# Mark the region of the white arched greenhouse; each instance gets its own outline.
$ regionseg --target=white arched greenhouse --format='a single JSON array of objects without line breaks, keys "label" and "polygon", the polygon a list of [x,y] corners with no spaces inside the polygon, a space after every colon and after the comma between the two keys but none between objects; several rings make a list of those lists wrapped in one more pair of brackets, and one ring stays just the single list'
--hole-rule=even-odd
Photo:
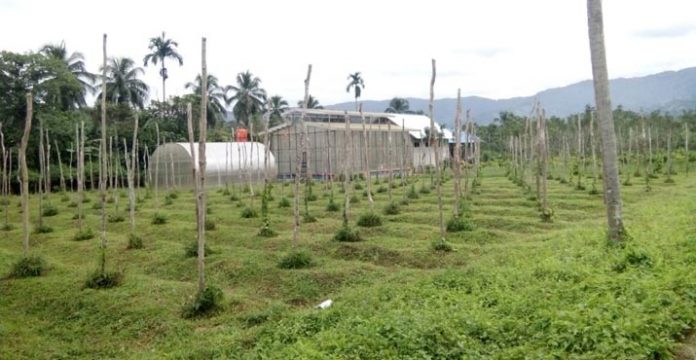
[{"label": "white arched greenhouse", "polygon": [[[263,181],[266,169],[269,179],[275,179],[278,173],[274,155],[269,151],[268,156],[267,169],[264,160],[265,156],[265,146],[257,142],[214,142],[206,144],[206,187],[222,186],[232,183]],[[152,186],[157,182],[158,186],[164,188],[192,188],[194,185],[191,168],[192,156],[189,143],[167,143],[158,147],[150,157],[149,174]],[[198,143],[194,143],[194,155],[196,169],[198,169]]]}]

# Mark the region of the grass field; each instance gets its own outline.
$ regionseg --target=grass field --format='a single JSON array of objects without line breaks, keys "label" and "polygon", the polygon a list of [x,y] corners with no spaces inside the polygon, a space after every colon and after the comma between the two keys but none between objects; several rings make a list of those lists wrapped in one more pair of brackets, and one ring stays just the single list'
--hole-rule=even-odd
[{"label": "grass field", "polygon": [[[167,224],[151,225],[155,213],[153,196],[138,205],[138,231],[146,246],[140,250],[125,250],[129,231],[126,196],[118,200],[124,222],[108,224],[108,266],[125,271],[124,285],[108,290],[84,289],[84,280],[97,267],[99,239],[75,242],[74,208],[57,193],[48,199],[59,213],[44,220],[55,232],[31,235],[32,253],[43,255],[51,269],[39,278],[0,279],[0,359],[71,358],[182,358],[387,359],[391,358],[476,359],[659,359],[677,357],[687,359],[691,348],[678,346],[696,325],[696,176],[675,175],[675,185],[655,178],[648,194],[635,178],[633,186],[623,187],[625,223],[632,238],[623,248],[606,245],[603,198],[550,179],[549,184],[550,203],[555,212],[554,222],[542,223],[535,203],[497,167],[484,168],[481,186],[471,195],[469,216],[477,226],[473,231],[449,234],[447,239],[456,251],[445,253],[432,251],[432,242],[438,238],[436,191],[411,200],[397,215],[382,215],[384,226],[359,230],[365,241],[342,244],[331,239],[341,225],[341,212],[327,212],[328,194],[319,183],[313,187],[318,199],[310,203],[310,211],[319,221],[302,225],[300,246],[312,254],[315,266],[300,270],[283,270],[276,265],[290,249],[293,209],[277,207],[283,195],[291,199],[291,186],[275,185],[271,207],[272,228],[280,234],[273,238],[257,237],[261,218],[242,219],[240,214],[249,201],[247,194],[240,193],[241,203],[215,190],[209,191],[210,216],[217,228],[206,235],[212,252],[207,258],[207,281],[225,291],[224,308],[212,316],[191,320],[181,318],[182,305],[196,292],[196,259],[185,256],[185,247],[195,241],[194,201],[191,192],[182,190],[167,206],[160,193],[161,213],[167,215]],[[4,276],[21,256],[21,230],[18,197],[10,201],[12,231],[4,233],[0,242],[0,273]],[[98,231],[97,194],[89,193],[85,209],[88,226]],[[369,207],[362,190],[354,191],[361,201],[353,205],[352,222]],[[444,184],[447,215],[452,213],[452,180]],[[376,191],[382,184],[374,186],[377,212],[387,204],[387,194]],[[315,309],[316,304],[329,298],[335,302],[328,310]],[[430,184],[430,179],[422,176],[414,187]],[[393,190],[399,200],[410,187]],[[32,219],[37,217],[36,197],[32,201]],[[342,203],[342,195],[336,190],[336,201]],[[259,208],[260,198],[254,199],[254,207]]]}]

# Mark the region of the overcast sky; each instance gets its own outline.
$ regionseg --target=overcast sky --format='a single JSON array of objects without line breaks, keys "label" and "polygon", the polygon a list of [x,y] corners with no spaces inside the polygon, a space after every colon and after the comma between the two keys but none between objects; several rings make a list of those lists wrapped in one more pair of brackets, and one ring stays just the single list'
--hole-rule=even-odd
[{"label": "overcast sky", "polygon": [[[191,81],[200,70],[200,37],[208,37],[208,70],[224,84],[232,84],[237,73],[248,70],[261,78],[263,86],[270,95],[281,94],[293,105],[303,96],[303,81],[308,63],[314,64],[310,91],[323,105],[352,100],[352,95],[346,92],[347,74],[361,70],[366,86],[362,99],[388,99],[392,97],[428,97],[430,58],[437,59],[436,98],[455,97],[457,88],[462,88],[462,94],[498,98],[531,95],[546,88],[562,86],[591,77],[585,0],[475,0],[379,1],[375,0],[329,1],[296,0],[288,1],[192,1],[0,0],[0,49],[21,52],[35,50],[44,44],[65,41],[69,50],[84,53],[89,71],[97,71],[101,60],[101,35],[108,33],[108,55],[132,57],[141,65],[150,38],[164,31],[179,44],[179,51],[184,58],[184,66],[169,62],[168,95],[183,94],[185,82]],[[611,78],[636,76],[696,66],[696,0],[604,0],[609,70]],[[151,86],[151,97],[161,97],[161,84],[157,67],[146,67],[145,81]]]}]

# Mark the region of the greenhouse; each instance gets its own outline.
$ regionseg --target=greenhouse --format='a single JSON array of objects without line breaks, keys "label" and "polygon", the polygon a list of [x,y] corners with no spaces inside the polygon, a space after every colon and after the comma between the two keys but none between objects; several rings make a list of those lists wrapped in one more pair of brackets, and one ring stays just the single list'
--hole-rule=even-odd
[{"label": "greenhouse", "polygon": [[[267,162],[265,162],[265,146],[257,142],[219,142],[217,143],[206,143],[206,187],[223,186],[230,183],[238,183],[248,181],[262,181],[267,171],[268,178],[272,179],[277,176],[277,168],[273,154],[268,152]],[[149,175],[151,184],[164,188],[190,188],[194,186],[191,168],[192,156],[189,143],[167,143],[158,147],[150,157]],[[198,170],[198,143],[194,143],[194,155],[196,167]]]}]

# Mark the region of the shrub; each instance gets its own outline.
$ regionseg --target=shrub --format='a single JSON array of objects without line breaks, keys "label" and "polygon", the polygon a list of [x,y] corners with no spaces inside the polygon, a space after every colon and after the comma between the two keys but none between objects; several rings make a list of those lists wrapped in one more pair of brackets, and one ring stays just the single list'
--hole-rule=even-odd
[{"label": "shrub", "polygon": [[589,195],[598,195],[599,193],[598,189],[593,185],[591,189],[588,192]]},{"label": "shrub", "polygon": [[374,227],[381,226],[382,224],[382,220],[380,216],[372,212],[368,212],[361,215],[357,221],[357,225],[363,227]]},{"label": "shrub", "polygon": [[223,298],[223,293],[221,289],[213,286],[208,286],[203,291],[198,293],[190,302],[184,305],[182,315],[185,318],[194,318],[209,314],[220,309]]},{"label": "shrub", "polygon": [[430,187],[423,184],[420,189],[420,193],[425,194],[429,194],[431,192],[431,188]]},{"label": "shrub", "polygon": [[264,223],[258,233],[258,236],[265,237],[273,237],[277,235],[277,232],[270,228],[270,225],[266,223],[265,225]]},{"label": "shrub", "polygon": [[173,203],[173,199],[167,196],[166,198],[165,196],[164,204],[165,206],[172,205]]},{"label": "shrub", "polygon": [[143,247],[143,243],[142,238],[141,238],[134,234],[130,234],[128,240],[127,249],[142,249]]},{"label": "shrub", "polygon": [[168,222],[168,218],[163,214],[157,213],[156,212],[153,216],[151,223],[154,225],[162,225],[167,223]]},{"label": "shrub", "polygon": [[96,289],[103,289],[112,288],[118,286],[122,283],[123,279],[123,273],[119,271],[103,271],[97,270],[89,275],[86,281],[84,286],[87,288]]},{"label": "shrub", "polygon": [[168,193],[166,197],[171,199],[173,200],[178,199],[179,196],[177,192],[172,192]]},{"label": "shrub", "polygon": [[282,258],[278,264],[278,267],[282,269],[297,269],[308,268],[314,265],[313,261],[310,254],[308,252],[299,250],[301,251],[293,251]]},{"label": "shrub", "polygon": [[357,183],[357,181],[354,185],[354,189],[357,190],[362,190],[363,188],[363,187],[361,183]]},{"label": "shrub", "polygon": [[355,195],[352,195],[349,200],[351,204],[358,204],[360,201],[359,197]]},{"label": "shrub", "polygon": [[305,223],[313,223],[317,221],[316,217],[315,217],[308,213],[304,213],[302,221]]},{"label": "shrub", "polygon": [[77,241],[81,241],[88,240],[94,238],[95,235],[91,228],[86,228],[81,231],[79,231],[74,235],[73,240]]},{"label": "shrub", "polygon": [[403,198],[399,201],[399,205],[403,206],[407,206],[409,204],[409,200],[407,198]]},{"label": "shrub", "polygon": [[78,204],[76,203],[78,202],[73,202],[75,201],[71,202],[67,205],[67,207],[72,208],[76,208]]},{"label": "shrub", "polygon": [[107,218],[107,221],[110,223],[117,223],[125,221],[125,219],[123,215],[119,214],[109,214]]},{"label": "shrub", "polygon": [[540,216],[543,222],[552,222],[553,220],[554,213],[553,209],[549,208],[544,208],[546,209],[542,209],[540,213]]},{"label": "shrub", "polygon": [[[362,196],[364,197],[368,197],[368,193],[367,190],[365,190],[362,192]],[[372,192],[370,192],[370,194],[373,198],[374,197],[374,193]]]},{"label": "shrub", "polygon": [[432,243],[432,247],[434,251],[445,252],[449,252],[453,251],[453,250],[452,246],[447,243],[443,238]]},{"label": "shrub", "polygon": [[308,201],[312,202],[317,200],[318,198],[316,194],[310,192],[306,197],[307,201]]},{"label": "shrub", "polygon": [[229,197],[229,200],[233,202],[238,201],[240,200],[239,196],[235,194],[231,194]]},{"label": "shrub", "polygon": [[474,229],[474,225],[472,221],[464,217],[460,216],[458,217],[454,217],[448,220],[446,224],[446,228],[447,232],[454,232],[471,231]]},{"label": "shrub", "polygon": [[257,218],[258,216],[258,212],[254,209],[250,207],[247,207],[242,210],[241,217],[246,219],[251,218]]},{"label": "shrub", "polygon": [[[61,202],[66,202],[70,201],[70,197],[66,194],[63,194],[60,199]],[[3,203],[2,205],[4,205]]]},{"label": "shrub", "polygon": [[46,268],[46,263],[41,257],[37,256],[31,256],[27,257],[24,257],[14,264],[13,265],[10,273],[10,277],[17,278],[21,278],[41,276],[45,272]]},{"label": "shrub", "polygon": [[415,188],[415,184],[411,184],[411,186],[410,190],[407,195],[408,198],[411,199],[418,199],[419,197],[419,195]]},{"label": "shrub", "polygon": [[92,205],[92,209],[95,210],[101,210],[101,204],[100,202],[96,202]]},{"label": "shrub", "polygon": [[352,230],[349,226],[342,226],[334,236],[333,239],[339,242],[357,242],[362,240],[359,234],[356,230]]},{"label": "shrub", "polygon": [[395,215],[399,214],[400,210],[397,203],[392,201],[385,206],[384,210],[384,214],[387,215]]},{"label": "shrub", "polygon": [[221,193],[222,193],[223,196],[230,196],[231,194],[231,193],[228,188],[224,188],[226,189],[223,189]]},{"label": "shrub", "polygon": [[291,206],[290,201],[285,197],[284,197],[279,200],[279,205],[278,203],[279,208],[287,208]]},{"label": "shrub", "polygon": [[379,186],[377,189],[377,193],[386,193],[388,189],[384,186]]},{"label": "shrub", "polygon": [[43,210],[41,213],[43,216],[48,217],[54,216],[58,215],[58,208],[50,204],[46,204],[45,206],[44,204]]},{"label": "shrub", "polygon": [[336,212],[340,210],[340,206],[335,202],[333,198],[332,197],[329,201],[329,202],[326,207],[326,211],[332,212]]},{"label": "shrub", "polygon": [[35,229],[35,231],[37,234],[41,234],[50,233],[54,231],[53,228],[45,224],[42,224]]},{"label": "shrub", "polygon": [[[195,239],[194,241],[188,243],[185,248],[185,256],[188,257],[197,257],[198,255],[198,243]],[[207,242],[204,246],[204,254],[206,257],[211,254],[213,254],[213,251],[209,248]]]}]

